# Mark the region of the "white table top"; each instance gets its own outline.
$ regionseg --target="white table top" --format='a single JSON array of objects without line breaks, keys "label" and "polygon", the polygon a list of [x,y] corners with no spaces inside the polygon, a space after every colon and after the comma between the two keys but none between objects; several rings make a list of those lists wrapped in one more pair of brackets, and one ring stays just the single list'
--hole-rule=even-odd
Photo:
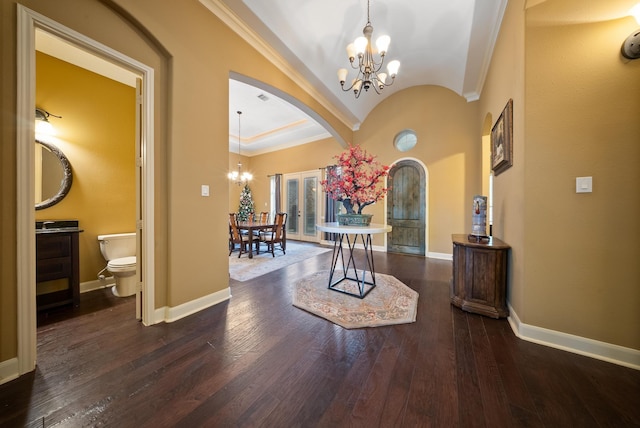
[{"label": "white table top", "polygon": [[342,226],[335,222],[329,222],[327,223],[315,224],[318,231],[333,233],[350,234],[369,234],[386,233],[391,232],[393,226],[382,224],[378,224],[372,223],[368,226]]}]

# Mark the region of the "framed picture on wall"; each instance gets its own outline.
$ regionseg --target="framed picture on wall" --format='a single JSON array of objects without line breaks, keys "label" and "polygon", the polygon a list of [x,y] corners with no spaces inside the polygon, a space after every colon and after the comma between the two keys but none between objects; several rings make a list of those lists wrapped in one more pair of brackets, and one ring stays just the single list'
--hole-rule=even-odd
[{"label": "framed picture on wall", "polygon": [[510,99],[500,115],[492,129],[491,134],[491,166],[495,177],[513,165],[513,100]]}]

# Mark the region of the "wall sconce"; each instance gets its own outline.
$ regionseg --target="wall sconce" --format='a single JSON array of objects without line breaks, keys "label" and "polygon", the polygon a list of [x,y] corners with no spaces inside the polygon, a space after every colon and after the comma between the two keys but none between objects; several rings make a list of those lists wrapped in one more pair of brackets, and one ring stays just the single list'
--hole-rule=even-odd
[{"label": "wall sconce", "polygon": [[[621,49],[621,52],[624,57],[632,60],[640,58],[640,28],[631,34],[624,42]],[[633,8],[629,10],[629,15],[634,17],[637,23],[640,25],[640,2],[633,7]]]},{"label": "wall sconce", "polygon": [[48,136],[52,136],[55,135],[55,130],[51,123],[49,122],[48,118],[51,116],[58,118],[61,118],[61,116],[54,115],[45,110],[36,107],[35,112],[35,117],[36,121],[35,128],[36,134]]}]

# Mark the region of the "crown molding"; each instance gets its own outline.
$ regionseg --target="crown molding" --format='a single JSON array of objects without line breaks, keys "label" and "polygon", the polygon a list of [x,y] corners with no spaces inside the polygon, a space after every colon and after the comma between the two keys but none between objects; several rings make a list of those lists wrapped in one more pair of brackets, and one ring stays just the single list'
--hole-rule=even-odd
[{"label": "crown molding", "polygon": [[225,4],[220,0],[199,0],[201,4],[215,15],[244,40],[287,76],[339,120],[350,129],[354,129],[360,124],[350,120],[339,110],[323,95],[281,55],[261,37],[249,27],[245,23],[242,19]]}]

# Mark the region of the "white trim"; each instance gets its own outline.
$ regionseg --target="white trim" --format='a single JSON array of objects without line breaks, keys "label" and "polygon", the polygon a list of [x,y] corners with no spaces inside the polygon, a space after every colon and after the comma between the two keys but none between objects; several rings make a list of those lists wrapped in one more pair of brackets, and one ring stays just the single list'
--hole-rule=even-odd
[{"label": "white trim", "polygon": [[80,293],[84,293],[104,288],[111,286],[115,284],[115,278],[112,276],[106,278],[103,280],[98,280],[100,279],[80,283]]},{"label": "white trim", "polygon": [[11,381],[19,377],[19,365],[18,358],[11,358],[11,359],[0,362],[0,385]]},{"label": "white trim", "polygon": [[356,120],[352,120],[340,111],[322,94],[294,67],[271,46],[263,39],[223,2],[219,0],[199,0],[201,4],[215,15],[258,52],[299,86],[321,105],[352,130],[357,130],[361,124]]},{"label": "white trim", "polygon": [[155,303],[154,216],[154,125],[154,69],[108,47],[19,4],[17,8],[17,112],[16,148],[17,158],[17,215],[16,228],[17,242],[16,246],[17,260],[17,339],[18,343],[17,356],[20,375],[36,369],[36,344],[35,237],[33,230],[35,222],[34,197],[34,147],[33,142],[35,134],[35,34],[36,28],[56,36],[91,53],[140,75],[144,83],[142,128],[143,132],[143,166],[144,186],[142,199],[144,228],[152,233],[144,233],[143,249],[146,261],[141,267],[145,279],[144,288],[143,323],[147,325],[156,323],[154,308]]},{"label": "white trim", "polygon": [[155,319],[161,320],[168,323],[173,322],[215,305],[230,299],[232,297],[230,287],[188,302],[175,307],[165,307],[156,309]]},{"label": "white trim", "polygon": [[589,357],[623,366],[634,369],[640,370],[640,351],[634,349],[561,332],[522,323],[512,306],[508,303],[510,313],[508,321],[515,335],[520,338],[527,341]]},{"label": "white trim", "polygon": [[453,255],[451,254],[445,253],[429,252],[427,255],[428,258],[444,260],[451,261],[453,260]]},{"label": "white trim", "polygon": [[34,139],[35,133],[34,125],[35,119],[35,21],[26,8],[17,4],[17,111],[18,125],[16,130],[17,180],[17,217],[16,224],[17,246],[17,355],[19,376],[35,369],[36,360],[36,302],[35,279],[35,235],[33,231],[35,220],[35,210],[33,204],[35,193],[34,181],[35,179],[34,164],[35,149],[33,144],[28,144]]}]

